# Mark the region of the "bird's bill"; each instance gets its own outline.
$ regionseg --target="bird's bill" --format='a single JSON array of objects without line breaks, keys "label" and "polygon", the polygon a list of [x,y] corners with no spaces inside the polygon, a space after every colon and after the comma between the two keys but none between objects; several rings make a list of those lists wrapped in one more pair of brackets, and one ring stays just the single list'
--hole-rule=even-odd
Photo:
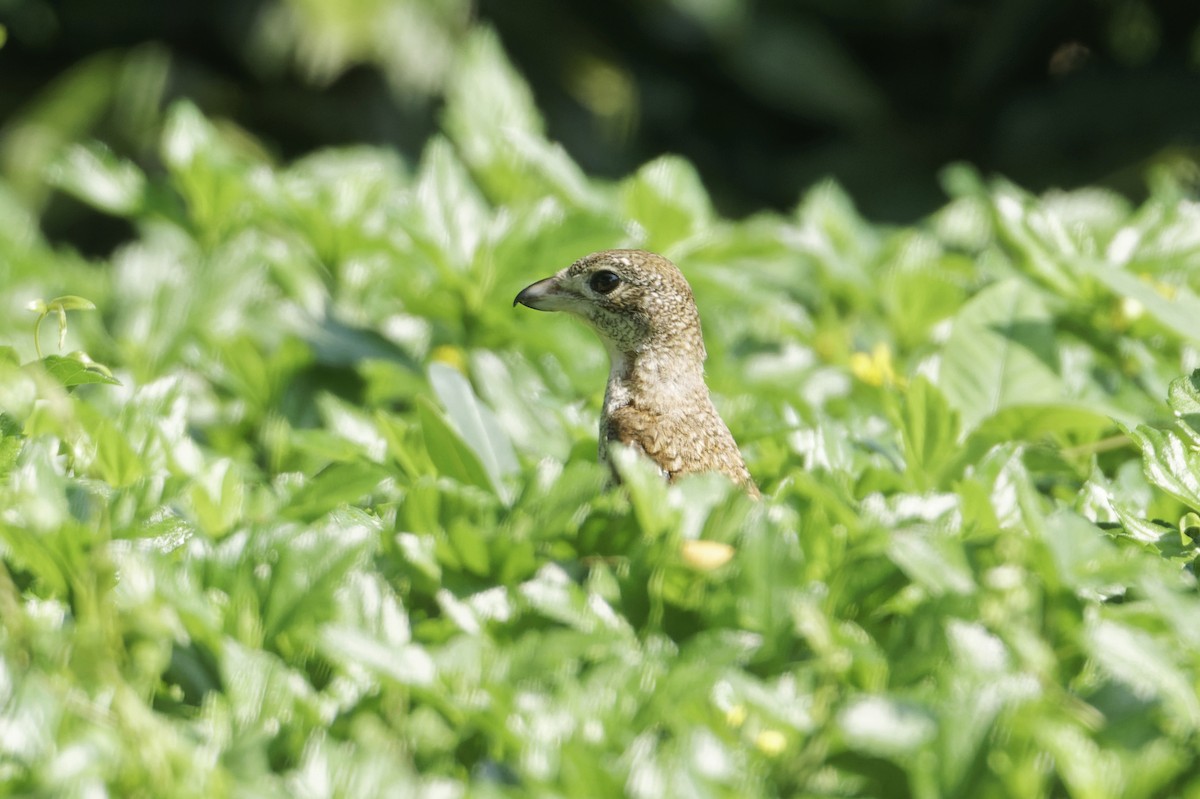
[{"label": "bird's bill", "polygon": [[553,276],[532,284],[521,291],[514,300],[514,306],[521,304],[534,309],[544,311],[558,311],[569,310],[578,298],[571,294],[562,290],[557,276]]}]

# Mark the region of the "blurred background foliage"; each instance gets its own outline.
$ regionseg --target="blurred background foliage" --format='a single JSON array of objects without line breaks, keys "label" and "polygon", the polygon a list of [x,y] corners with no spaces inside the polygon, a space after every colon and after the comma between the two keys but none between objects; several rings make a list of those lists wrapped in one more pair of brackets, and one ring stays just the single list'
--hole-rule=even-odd
[{"label": "blurred background foliage", "polygon": [[437,124],[450,71],[472,25],[482,21],[496,30],[507,53],[530,84],[548,131],[589,174],[618,177],[665,151],[693,161],[719,210],[728,216],[793,205],[801,187],[834,176],[869,218],[910,223],[942,204],[936,170],[959,159],[1033,189],[1102,184],[1140,201],[1147,164],[1167,161],[1186,176],[1193,173],[1200,130],[1200,15],[1191,0],[858,0],[619,0],[602,4],[452,0],[184,0],[166,5],[146,0],[123,2],[118,10],[97,0],[3,0],[5,92],[0,96],[0,169],[26,205],[39,213],[49,236],[102,254],[128,235],[122,225],[52,191],[42,179],[46,165],[71,141],[97,139],[143,166],[153,168],[164,109],[173,98],[188,97],[207,115],[237,123],[278,157],[291,158],[328,144],[375,143],[395,147],[413,161]]}]

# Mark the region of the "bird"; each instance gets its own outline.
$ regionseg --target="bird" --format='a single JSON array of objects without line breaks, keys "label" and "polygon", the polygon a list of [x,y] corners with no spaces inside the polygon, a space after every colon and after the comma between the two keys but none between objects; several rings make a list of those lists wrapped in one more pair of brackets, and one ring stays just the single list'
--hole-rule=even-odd
[{"label": "bird", "polygon": [[518,293],[513,303],[541,311],[562,311],[582,319],[597,333],[609,356],[610,366],[600,422],[599,439],[599,462],[609,465],[610,444],[617,441],[647,456],[671,482],[683,474],[720,472],[756,499],[761,496],[732,435],[713,404],[703,373],[706,354],[699,315],[690,285],[678,267],[662,255],[634,249],[612,249],[589,254],[550,277],[531,284]]}]

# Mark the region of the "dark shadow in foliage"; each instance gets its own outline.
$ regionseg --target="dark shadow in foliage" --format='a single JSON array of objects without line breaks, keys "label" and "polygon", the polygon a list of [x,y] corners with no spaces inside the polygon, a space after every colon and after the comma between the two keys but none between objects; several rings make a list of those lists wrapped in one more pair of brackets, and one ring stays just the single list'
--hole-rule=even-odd
[{"label": "dark shadow in foliage", "polygon": [[[1194,158],[1200,119],[1193,51],[1199,23],[1191,0],[1140,3],[1091,0],[946,0],[936,3],[838,3],[825,0],[766,0],[725,3],[612,2],[604,4],[476,0],[476,18],[496,28],[508,53],[531,85],[550,132],[589,173],[618,177],[662,152],[677,152],[695,163],[722,213],[792,207],[802,187],[831,175],[843,184],[869,217],[911,222],[944,200],[935,173],[948,162],[969,161],[985,172],[999,172],[1034,190],[1102,182],[1140,199],[1148,161]],[[6,23],[5,57],[10,84],[0,104],[0,127],[18,120],[73,69],[91,70],[102,96],[80,96],[81,111],[58,132],[70,139],[97,138],[145,166],[156,166],[156,110],[190,96],[210,116],[233,119],[286,159],[326,146],[365,143],[396,147],[414,161],[437,124],[437,91],[398,96],[372,60],[323,79],[305,78],[305,54],[292,52],[268,68],[257,26],[274,2],[182,0],[169,6],[134,0],[116,16],[90,3],[16,3]],[[74,205],[55,202],[42,222],[52,240],[73,241],[90,253],[109,251],[125,232],[120,224]],[[112,86],[162,87],[132,103]],[[444,32],[451,41],[463,38],[464,14]],[[130,104],[151,113],[129,114]]]},{"label": "dark shadow in foliage", "polygon": [[187,706],[197,711],[202,707],[205,698],[210,692],[224,690],[221,682],[219,665],[215,656],[205,645],[193,640],[185,646],[177,644],[172,647],[171,659],[162,676],[162,685],[178,688],[178,697],[161,690],[155,695],[153,705],[156,711],[168,714],[175,714],[181,706]]},{"label": "dark shadow in foliage", "polygon": [[989,329],[1027,350],[1046,365],[1051,371],[1057,374],[1061,371],[1061,365],[1056,347],[1056,331],[1054,325],[1047,321],[1039,320],[1015,320],[1010,323],[1002,325],[990,325]]}]

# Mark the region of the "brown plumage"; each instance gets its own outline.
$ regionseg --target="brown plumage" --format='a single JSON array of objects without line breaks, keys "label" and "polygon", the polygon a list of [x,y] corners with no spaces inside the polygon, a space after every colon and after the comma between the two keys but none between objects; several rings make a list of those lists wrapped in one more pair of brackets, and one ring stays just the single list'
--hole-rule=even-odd
[{"label": "brown plumage", "polygon": [[583,319],[598,333],[608,352],[611,364],[600,425],[599,451],[601,462],[607,462],[608,442],[617,441],[644,452],[671,480],[682,474],[714,471],[723,473],[754,496],[760,496],[730,432],[712,404],[702,369],[706,355],[698,314],[689,284],[675,265],[659,255],[637,250],[609,250],[588,255],[551,277],[533,284],[518,294],[514,302],[543,311],[565,311]]}]

